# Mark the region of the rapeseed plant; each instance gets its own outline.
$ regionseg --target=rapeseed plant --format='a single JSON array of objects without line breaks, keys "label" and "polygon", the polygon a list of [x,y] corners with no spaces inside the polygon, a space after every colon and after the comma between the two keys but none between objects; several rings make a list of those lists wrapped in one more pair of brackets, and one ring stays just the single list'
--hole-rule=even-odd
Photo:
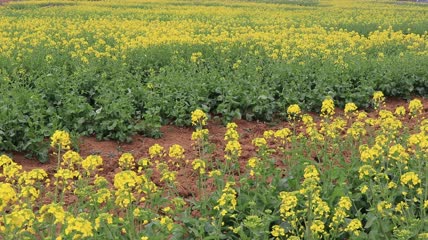
[{"label": "rapeseed plant", "polygon": [[[60,163],[53,173],[39,169],[25,170],[6,155],[0,155],[0,237],[6,239],[28,236],[32,238],[60,236],[69,239],[113,238],[124,235],[134,239],[167,238],[171,236],[203,238],[209,236],[230,238],[309,239],[366,239],[370,234],[380,238],[387,236],[395,238],[424,236],[428,230],[423,223],[427,213],[428,205],[426,189],[427,180],[425,159],[428,152],[428,121],[423,118],[423,109],[415,101],[413,110],[408,108],[409,123],[403,120],[404,114],[393,113],[381,107],[372,117],[349,104],[346,121],[327,110],[322,113],[325,123],[319,123],[310,116],[301,112],[301,123],[296,123],[306,128],[299,133],[286,128],[268,130],[251,140],[255,150],[244,157],[236,122],[228,124],[226,130],[224,156],[218,160],[208,151],[190,161],[192,170],[188,180],[194,181],[200,191],[190,197],[183,194],[180,183],[181,169],[173,169],[168,162],[168,157],[175,160],[185,159],[184,148],[179,145],[173,145],[167,150],[156,143],[136,162],[131,153],[124,153],[118,158],[119,170],[110,176],[100,176],[103,163],[102,157],[93,155],[84,157],[72,150],[58,152]],[[246,165],[246,171],[242,174],[238,164],[233,164],[226,168],[219,165],[232,161],[238,163],[242,160]],[[59,197],[51,198],[50,187],[55,187],[60,193]],[[67,202],[64,196],[71,196],[77,200]],[[59,137],[53,145],[63,147]],[[326,103],[324,109],[331,109],[331,103]],[[411,112],[422,119],[412,118]],[[308,146],[322,146],[315,150]],[[344,152],[350,156],[343,160]],[[313,155],[322,156],[316,161]],[[288,158],[286,168],[283,158]],[[203,139],[209,137],[207,131]]]}]

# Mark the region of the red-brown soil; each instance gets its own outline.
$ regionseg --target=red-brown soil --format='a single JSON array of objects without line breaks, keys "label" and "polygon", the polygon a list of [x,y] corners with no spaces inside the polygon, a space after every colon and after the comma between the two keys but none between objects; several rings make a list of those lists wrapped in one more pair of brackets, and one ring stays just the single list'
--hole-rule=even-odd
[{"label": "red-brown soil", "polygon": [[[119,170],[118,165],[118,160],[122,153],[128,152],[133,154],[136,160],[148,156],[148,149],[155,143],[159,144],[167,150],[172,144],[180,144],[185,150],[186,160],[191,160],[187,164],[183,163],[177,174],[178,189],[180,194],[185,197],[196,190],[195,181],[196,177],[192,168],[190,162],[197,157],[196,152],[193,148],[191,137],[193,131],[193,127],[162,126],[161,130],[163,133],[163,137],[159,139],[154,139],[138,135],[134,136],[132,143],[121,143],[113,141],[99,141],[94,137],[81,137],[79,146],[81,156],[85,157],[92,154],[96,154],[102,156],[104,163],[102,174],[110,181]],[[252,139],[262,136],[264,131],[270,129],[276,130],[285,127],[290,127],[289,123],[283,121],[274,123],[268,123],[255,121],[251,122],[242,120],[237,120],[238,130],[240,137],[240,141],[242,148],[242,155],[240,158],[240,164],[243,169],[249,157],[254,155],[255,148],[251,143]],[[215,145],[214,158],[223,159],[223,150],[225,147],[224,135],[227,129],[220,122],[211,120],[206,127],[209,129],[209,141]],[[30,170],[36,168],[44,168],[50,175],[54,173],[56,166],[55,156],[51,155],[50,161],[46,163],[41,163],[34,159],[25,159],[24,154],[18,153],[13,154],[13,160],[22,165],[25,170]],[[400,99],[389,99],[385,108],[393,111],[398,106],[408,106],[407,101]],[[428,118],[428,99],[421,99],[424,105],[424,111],[422,117]],[[336,115],[343,115],[343,111],[337,108]],[[159,183],[155,178],[155,182]]]}]

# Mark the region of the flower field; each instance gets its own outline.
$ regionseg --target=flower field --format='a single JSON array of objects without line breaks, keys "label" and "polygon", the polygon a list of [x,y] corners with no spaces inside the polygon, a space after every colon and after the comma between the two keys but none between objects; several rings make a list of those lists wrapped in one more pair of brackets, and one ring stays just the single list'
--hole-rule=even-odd
[{"label": "flower field", "polygon": [[[27,171],[5,154],[0,156],[1,181],[0,196],[0,232],[2,239],[374,239],[426,239],[428,235],[428,195],[427,186],[428,122],[422,102],[418,99],[411,100],[408,105],[385,109],[383,93],[377,92],[373,95],[374,112],[360,111],[354,103],[346,103],[343,115],[336,114],[333,100],[329,97],[323,101],[320,116],[303,113],[298,105],[290,105],[286,112],[290,120],[288,127],[267,130],[252,138],[250,155],[242,156],[244,146],[240,145],[242,133],[235,122],[227,124],[224,136],[224,148],[216,151],[208,128],[207,115],[200,109],[194,110],[189,118],[193,126],[192,149],[187,151],[176,143],[166,147],[154,143],[138,158],[126,151],[114,163],[118,166],[113,175],[104,174],[104,159],[98,155],[82,156],[74,151],[68,131],[57,131],[49,138],[56,160],[54,171],[35,168]],[[194,191],[188,194],[181,193],[182,183],[194,186]]]},{"label": "flower field", "polygon": [[189,115],[197,107],[220,118],[226,123],[236,118],[268,121],[282,117],[286,106],[297,103],[305,110],[318,111],[325,96],[332,96],[337,106],[344,107],[346,102],[353,102],[364,108],[369,106],[371,96],[374,91],[381,91],[387,96],[410,98],[414,94],[425,96],[427,92],[427,73],[428,65],[426,4],[398,3],[393,1],[277,0],[243,1],[178,1],[129,0],[123,1],[18,1],[0,5],[0,151],[24,151],[35,156],[41,161],[46,161],[48,145],[44,140],[57,129],[68,129],[73,136],[94,134],[100,139],[127,141],[136,133],[157,137],[162,134],[159,130],[161,125],[170,124],[190,126]]},{"label": "flower field", "polygon": [[[428,5],[409,2],[356,0],[206,0],[45,1],[9,1],[0,5],[0,239],[244,239],[428,239],[428,103],[425,98],[428,92]],[[23,160],[23,154],[34,160]],[[105,141],[98,143],[92,137]],[[160,138],[163,134],[171,139]]]}]

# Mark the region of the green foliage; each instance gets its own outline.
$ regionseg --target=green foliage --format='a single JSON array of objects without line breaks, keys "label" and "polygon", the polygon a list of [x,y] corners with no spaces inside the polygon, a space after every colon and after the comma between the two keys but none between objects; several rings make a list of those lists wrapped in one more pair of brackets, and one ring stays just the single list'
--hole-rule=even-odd
[{"label": "green foliage", "polygon": [[[229,123],[224,137],[226,144],[223,152],[213,151],[208,133],[200,135],[207,127],[207,115],[198,108],[189,117],[195,129],[192,135],[193,145],[190,155],[182,146],[175,144],[168,149],[156,143],[138,160],[130,153],[123,153],[117,161],[119,167],[113,176],[104,174],[101,156],[90,155],[83,159],[77,152],[67,150],[75,137],[64,131],[56,131],[52,137],[51,146],[57,149],[58,166],[53,179],[42,169],[25,170],[6,155],[0,155],[0,166],[3,172],[0,212],[1,238],[8,239],[27,237],[31,239],[49,238],[59,235],[69,238],[81,233],[88,238],[119,239],[245,239],[332,239],[425,239],[428,232],[428,196],[427,191],[428,119],[423,119],[423,106],[419,98],[408,103],[407,113],[393,112],[380,108],[370,114],[348,106],[345,118],[333,114],[320,116],[320,122],[294,107],[286,110],[295,115],[291,128],[270,129],[258,134],[251,141],[253,148],[242,151],[237,123]],[[324,110],[335,103],[329,98],[321,104]],[[383,102],[383,95],[378,91],[372,100]],[[108,110],[106,114],[118,114]],[[74,224],[77,218],[81,224]]]},{"label": "green foliage", "polygon": [[[38,144],[55,129],[64,129],[84,135],[96,134],[98,138],[128,141],[135,132],[159,138],[161,124],[190,125],[188,116],[195,108],[201,108],[226,122],[236,119],[271,121],[282,116],[287,105],[298,103],[306,110],[318,111],[325,96],[332,96],[340,108],[347,102],[353,102],[363,108],[368,107],[371,94],[376,90],[381,90],[388,96],[408,98],[413,95],[427,96],[428,90],[428,63],[426,55],[408,49],[408,45],[395,40],[367,47],[363,55],[347,53],[339,56],[343,61],[339,63],[335,57],[324,58],[318,49],[306,49],[296,56],[285,58],[272,57],[272,51],[281,49],[281,45],[264,47],[250,39],[245,42],[223,42],[204,44],[191,44],[168,42],[121,50],[107,58],[88,54],[81,58],[69,56],[76,51],[74,43],[64,48],[48,48],[43,45],[62,41],[70,37],[56,33],[49,41],[45,39],[21,56],[19,42],[11,56],[0,54],[1,123],[0,128],[0,151],[25,151],[36,154],[47,151]],[[200,13],[193,13],[188,15],[155,13],[149,16],[137,15],[132,9],[150,9],[163,4],[157,3],[120,5],[114,4],[100,6],[100,10],[95,12],[82,11],[77,14],[69,10],[59,14],[50,7],[65,8],[77,5],[81,2],[65,3],[35,3],[15,2],[0,10],[10,20],[16,21],[21,18],[32,18],[42,21],[52,18],[61,21],[68,19],[102,19],[109,14],[124,21],[146,17],[148,21],[173,21],[190,20],[223,24],[224,19]],[[317,31],[353,31],[357,37],[368,37],[374,32],[389,28],[393,31],[401,31],[407,34],[419,34],[423,39],[426,19],[408,20],[388,26],[381,18],[379,22],[345,21],[331,21],[330,15],[334,9],[323,6],[289,8],[278,5],[284,11],[296,12],[285,26],[271,26],[280,29],[284,27],[294,29],[300,26],[321,26]],[[112,36],[102,37],[107,45],[97,46],[99,32],[87,28],[72,40],[84,39],[93,48],[102,53],[108,47],[115,47],[118,40]],[[229,4],[186,1],[165,6],[174,7],[186,6],[238,8],[246,10],[250,7],[239,1]],[[253,29],[264,28],[249,15],[241,14],[236,16],[239,21],[239,27]],[[366,13],[369,17],[378,11],[385,15],[385,19],[397,12],[398,8],[385,11],[381,9]],[[306,4],[306,1],[261,0],[265,2]],[[4,35],[20,33],[25,29],[6,29]],[[195,29],[201,35],[210,34],[215,30]],[[423,9],[415,8],[405,9],[419,16]],[[115,14],[115,8],[128,7],[129,11]],[[202,53],[200,59],[192,62],[191,57],[195,53]],[[330,50],[339,52],[345,46],[332,46]],[[351,12],[349,19],[357,18],[359,14]],[[422,44],[415,47],[423,52],[426,47]],[[343,20],[343,13],[334,13]],[[379,53],[385,54],[379,59]]]}]

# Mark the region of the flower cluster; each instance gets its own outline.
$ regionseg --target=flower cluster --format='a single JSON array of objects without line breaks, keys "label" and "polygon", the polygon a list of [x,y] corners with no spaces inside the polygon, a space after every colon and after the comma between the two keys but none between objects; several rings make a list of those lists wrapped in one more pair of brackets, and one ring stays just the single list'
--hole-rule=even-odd
[{"label": "flower cluster", "polygon": [[132,154],[130,153],[123,153],[119,159],[119,167],[124,170],[130,170],[134,168],[135,168],[135,160]]},{"label": "flower cluster", "polygon": [[196,109],[196,110],[192,112],[191,121],[192,121],[192,125],[199,126],[201,127],[206,125],[207,117],[207,115],[200,109]]},{"label": "flower cluster", "polygon": [[168,156],[172,158],[179,159],[184,159],[185,157],[184,152],[185,154],[185,151],[183,147],[177,144],[173,144],[169,149],[169,153]]},{"label": "flower cluster", "polygon": [[198,171],[200,175],[205,174],[206,164],[204,160],[200,159],[197,159],[193,160],[192,164],[193,170]]},{"label": "flower cluster", "polygon": [[290,105],[287,109],[287,113],[288,119],[293,120],[293,121],[299,118],[300,114],[301,114],[301,110],[299,106],[300,105],[294,104],[292,105]]},{"label": "flower cluster", "polygon": [[51,137],[51,146],[55,148],[59,147],[62,149],[66,150],[70,149],[71,145],[71,142],[69,132],[63,131],[58,130],[54,132],[54,133]]},{"label": "flower cluster", "polygon": [[159,157],[163,157],[165,154],[164,149],[161,145],[157,144],[152,145],[149,149],[149,154],[151,158]]},{"label": "flower cluster", "polygon": [[98,170],[102,170],[100,168],[103,164],[103,158],[102,160],[101,156],[95,155],[91,155],[87,157],[81,162],[81,165],[84,170],[85,169],[87,174],[89,174],[93,173]]},{"label": "flower cluster", "polygon": [[416,117],[420,114],[422,113],[423,107],[422,102],[418,99],[413,99],[413,100],[409,102],[408,109],[411,116],[412,117]]},{"label": "flower cluster", "polygon": [[227,141],[225,149],[225,153],[224,158],[228,161],[234,161],[238,159],[241,155],[242,150],[241,145],[239,142],[239,134],[237,130],[236,131],[237,125],[234,123],[228,123],[226,129],[225,138],[223,138]]},{"label": "flower cluster", "polygon": [[191,139],[194,141],[202,141],[206,140],[209,134],[209,130],[207,129],[199,129],[195,130],[192,134]]},{"label": "flower cluster", "polygon": [[321,112],[321,116],[327,118],[331,118],[335,113],[335,107],[333,99],[331,97],[327,97],[329,98],[324,99],[322,103]]},{"label": "flower cluster", "polygon": [[222,194],[218,200],[217,199],[217,204],[214,208],[214,210],[220,211],[219,212],[221,216],[225,216],[227,214],[231,214],[236,209],[237,201],[236,197],[237,193],[233,187],[236,184],[233,182],[227,182],[223,190],[222,189]]},{"label": "flower cluster", "polygon": [[383,93],[384,92],[378,91],[377,91],[373,93],[373,99],[372,97],[373,104],[375,109],[378,109],[385,104],[385,97]]},{"label": "flower cluster", "polygon": [[352,114],[356,112],[358,108],[355,103],[351,103],[353,102],[349,103],[346,103],[344,110],[344,113],[347,118],[351,117],[350,116],[350,114]]}]

